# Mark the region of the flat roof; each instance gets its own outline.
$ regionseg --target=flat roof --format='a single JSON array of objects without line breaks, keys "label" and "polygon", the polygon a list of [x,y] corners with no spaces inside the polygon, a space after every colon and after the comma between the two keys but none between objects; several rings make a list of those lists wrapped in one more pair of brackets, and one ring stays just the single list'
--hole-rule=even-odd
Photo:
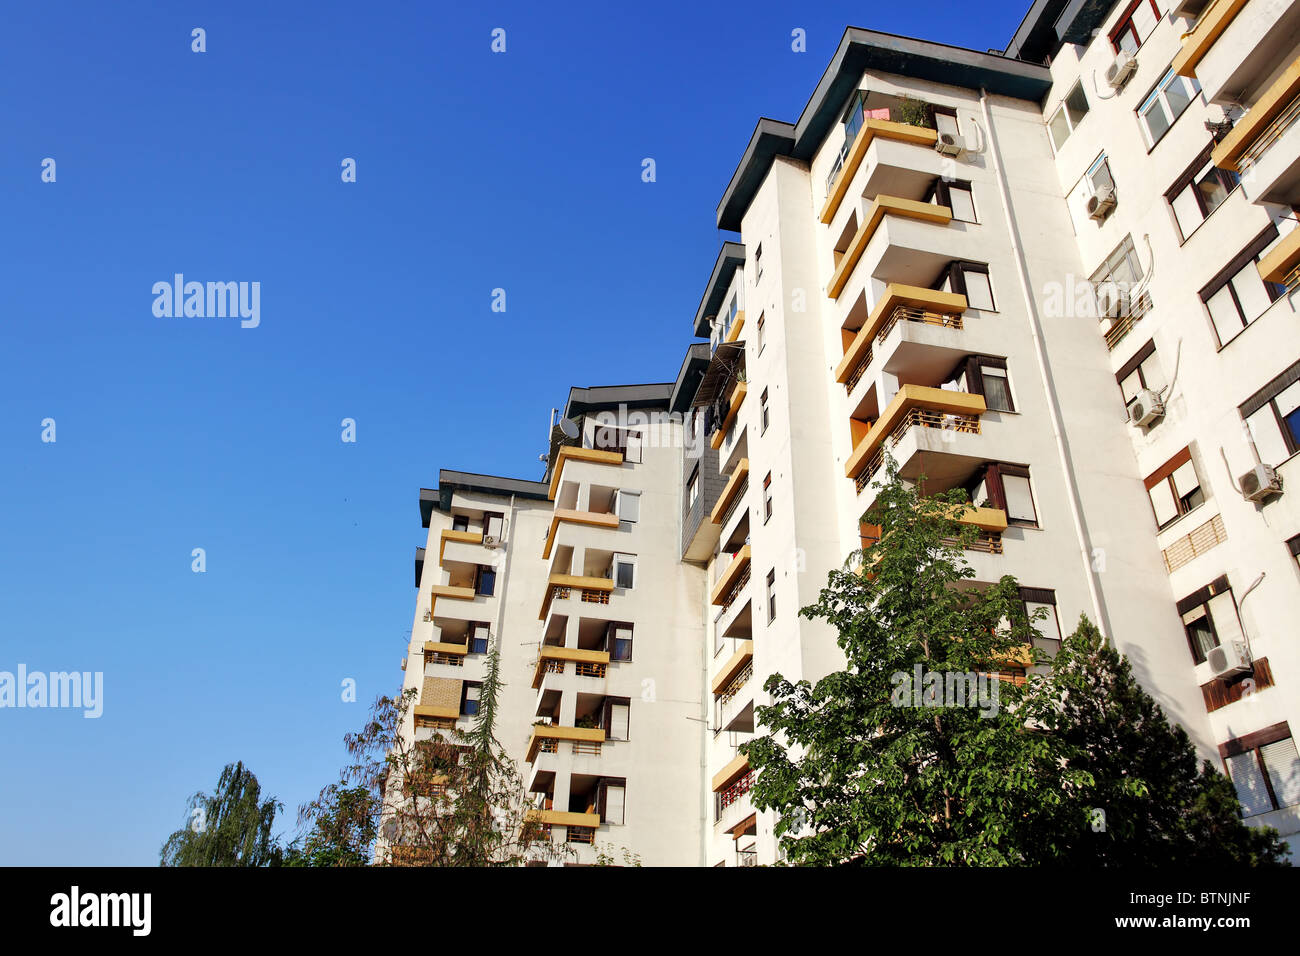
[{"label": "flat roof", "polygon": [[446,511],[450,509],[453,492],[459,491],[508,497],[512,495],[537,500],[548,500],[549,487],[545,482],[443,469],[439,471],[439,486],[432,489],[420,488],[419,503],[423,527],[429,527],[433,510]]},{"label": "flat roof", "polygon": [[1048,68],[995,52],[984,52],[848,26],[833,57],[795,125],[762,118],[716,210],[717,228],[739,232],[741,219],[776,155],[785,155],[801,161],[809,161],[839,117],[844,104],[855,89],[863,72],[868,70],[927,80],[1041,103],[1052,85]]}]

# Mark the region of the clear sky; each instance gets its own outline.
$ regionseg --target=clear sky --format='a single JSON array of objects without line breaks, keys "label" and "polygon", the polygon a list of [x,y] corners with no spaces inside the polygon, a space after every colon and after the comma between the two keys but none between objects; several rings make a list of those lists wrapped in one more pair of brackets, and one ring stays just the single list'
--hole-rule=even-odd
[{"label": "clear sky", "polygon": [[[103,716],[88,720],[78,710],[0,709],[0,864],[153,864],[193,790],[211,790],[224,764],[241,758],[286,806],[281,832],[293,830],[297,806],[338,775],[344,732],[358,728],[373,697],[397,689],[413,613],[413,549],[424,542],[416,499],[444,467],[539,479],[549,412],[573,386],[672,380],[690,341],[690,324],[721,240],[713,212],[760,115],[795,121],[848,24],[984,49],[1006,45],[1028,1],[976,6],[947,0],[877,5],[826,0],[815,4],[479,4],[290,2],[9,4],[0,40],[4,132],[0,160],[0,493],[0,670],[103,672]],[[155,317],[153,285],[178,273],[190,280],[260,282],[260,325],[242,329],[238,318]],[[193,27],[206,30],[206,53],[191,52]],[[506,30],[506,53],[491,52],[491,30]],[[341,161],[356,159],[356,183],[341,182]],[[791,52],[793,29],[806,30],[807,53]],[[656,182],[641,181],[645,157],[656,160]],[[356,680],[358,703],[341,700],[347,678]],[[505,289],[506,312],[491,311],[495,288]],[[205,549],[206,571],[192,571],[193,549]],[[343,418],[354,419],[356,442],[343,442]],[[54,159],[54,182],[41,181],[44,159]]]}]

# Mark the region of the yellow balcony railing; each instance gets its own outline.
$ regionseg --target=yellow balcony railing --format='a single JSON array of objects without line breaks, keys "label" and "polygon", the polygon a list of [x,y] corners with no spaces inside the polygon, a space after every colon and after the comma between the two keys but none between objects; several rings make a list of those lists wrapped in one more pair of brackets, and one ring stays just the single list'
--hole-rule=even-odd
[{"label": "yellow balcony railing", "polygon": [[549,559],[556,537],[559,526],[564,523],[617,530],[620,524],[617,514],[589,512],[566,509],[557,509],[553,514],[542,554],[544,559]]},{"label": "yellow balcony railing", "polygon": [[482,532],[474,532],[445,529],[440,532],[439,561],[441,565],[446,546],[449,541],[471,544],[481,544],[483,537]]},{"label": "yellow balcony railing", "polygon": [[869,362],[873,342],[882,343],[896,324],[901,321],[916,321],[956,328],[962,328],[961,314],[969,307],[965,295],[894,283],[890,283],[849,345],[835,371],[836,381],[847,384],[862,372]]},{"label": "yellow balcony railing", "polygon": [[846,475],[857,480],[860,492],[880,464],[886,440],[893,446],[913,427],[924,427],[971,433],[980,433],[980,416],[987,410],[983,396],[905,383],[864,437],[858,442],[846,464]]},{"label": "yellow balcony railing", "polygon": [[1193,29],[1183,36],[1181,50],[1175,57],[1172,64],[1175,73],[1194,78],[1196,67],[1249,0],[1215,0],[1203,12]]},{"label": "yellow balcony railing", "polygon": [[[1248,154],[1256,159],[1295,119],[1294,113],[1288,114],[1300,94],[1300,58],[1296,58],[1267,90],[1214,148],[1211,157],[1217,167],[1242,172],[1242,161]],[[1274,126],[1276,121],[1285,119],[1290,116],[1281,130]]]},{"label": "yellow balcony railing", "polygon": [[710,522],[716,524],[723,524],[732,511],[732,505],[741,498],[741,493],[747,482],[749,470],[749,460],[745,457],[736,465],[710,514]]},{"label": "yellow balcony railing", "polygon": [[1261,257],[1257,266],[1258,271],[1264,281],[1281,284],[1293,289],[1297,284],[1296,270],[1300,270],[1300,227],[1292,229],[1288,234],[1280,239],[1268,253]]},{"label": "yellow balcony railing", "polygon": [[716,450],[720,448],[727,432],[736,419],[740,407],[747,393],[747,383],[739,380],[735,385],[729,398],[727,413],[714,433],[710,441],[711,447]]},{"label": "yellow balcony railing", "polygon": [[753,654],[753,644],[752,640],[743,641],[714,677],[711,683],[711,690],[714,695],[719,695],[736,680],[737,676],[752,662]]},{"label": "yellow balcony railing", "polygon": [[622,465],[624,456],[620,451],[601,449],[585,448],[578,446],[562,446],[557,453],[549,486],[548,497],[553,500],[557,492],[564,466],[571,460],[610,465]]},{"label": "yellow balcony railing", "polygon": [[734,589],[739,584],[743,572],[748,570],[751,558],[751,550],[749,545],[743,545],[719,576],[711,592],[710,602],[713,606],[729,604],[728,595],[732,594]]}]

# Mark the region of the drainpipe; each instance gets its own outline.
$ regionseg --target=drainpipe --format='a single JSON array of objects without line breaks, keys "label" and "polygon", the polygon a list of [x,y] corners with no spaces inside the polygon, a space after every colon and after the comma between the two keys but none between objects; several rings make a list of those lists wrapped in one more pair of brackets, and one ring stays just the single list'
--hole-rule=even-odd
[{"label": "drainpipe", "polygon": [[508,587],[510,563],[516,524],[516,497],[513,493],[510,498],[509,515],[509,525],[504,529],[506,536],[504,551],[504,560],[497,576],[499,584],[497,591],[498,608],[494,622],[494,635],[495,645],[499,652],[503,645],[500,630],[506,604],[506,595]]},{"label": "drainpipe", "polygon": [[1078,486],[1064,438],[1061,412],[1052,380],[1041,330],[1041,321],[1029,276],[1023,248],[1013,213],[1009,185],[1001,157],[1000,145],[990,112],[987,90],[980,88],[980,102],[988,134],[989,153],[1001,196],[1004,216],[1014,254],[1017,275],[1028,314],[1031,336],[1047,401],[1053,436],[1067,489],[1067,499],[1080,550],[1080,558],[1084,571],[1096,623],[1104,638],[1109,638],[1111,631],[1109,617],[1092,562],[1092,546],[1082,509]]}]

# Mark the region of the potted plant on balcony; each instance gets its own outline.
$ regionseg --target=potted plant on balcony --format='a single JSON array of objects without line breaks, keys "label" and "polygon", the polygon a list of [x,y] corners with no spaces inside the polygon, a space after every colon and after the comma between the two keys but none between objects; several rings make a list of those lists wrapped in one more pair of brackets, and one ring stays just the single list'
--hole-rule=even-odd
[{"label": "potted plant on balcony", "polygon": [[893,120],[900,123],[930,129],[934,128],[930,105],[924,101],[910,97],[903,97],[899,107],[894,111]]}]

